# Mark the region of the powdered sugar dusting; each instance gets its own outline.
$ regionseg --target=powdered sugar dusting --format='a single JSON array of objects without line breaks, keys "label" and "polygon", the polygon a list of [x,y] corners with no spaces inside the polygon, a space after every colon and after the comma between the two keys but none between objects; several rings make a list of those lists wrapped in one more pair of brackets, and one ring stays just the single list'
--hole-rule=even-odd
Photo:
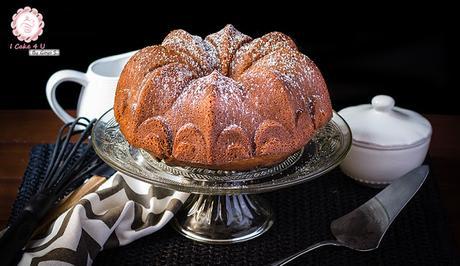
[{"label": "powdered sugar dusting", "polygon": [[231,24],[227,25],[221,30],[213,34],[208,35],[205,39],[209,42],[215,47],[224,47],[232,52],[237,50],[243,43],[249,42],[252,38],[240,32]]},{"label": "powdered sugar dusting", "polygon": [[208,35],[205,39],[208,42],[215,48],[219,61],[219,71],[224,75],[228,75],[231,63],[235,54],[240,47],[246,43],[251,41],[252,38],[236,30],[232,25],[228,25],[221,30],[213,34]]},{"label": "powdered sugar dusting", "polygon": [[215,56],[215,51],[213,54],[212,48],[208,43],[204,42],[202,38],[198,36],[192,35],[187,32],[183,30],[175,30],[168,34],[162,43],[162,46],[167,47],[171,49],[188,55],[194,59],[194,60],[199,66],[202,71],[202,75],[206,75],[216,68],[217,64],[217,59]]},{"label": "powdered sugar dusting", "polygon": [[258,60],[271,53],[281,49],[290,49],[297,50],[295,43],[287,36],[279,32],[273,32],[265,35],[243,46],[236,52],[235,57],[231,64],[231,76],[236,79],[248,68]]}]

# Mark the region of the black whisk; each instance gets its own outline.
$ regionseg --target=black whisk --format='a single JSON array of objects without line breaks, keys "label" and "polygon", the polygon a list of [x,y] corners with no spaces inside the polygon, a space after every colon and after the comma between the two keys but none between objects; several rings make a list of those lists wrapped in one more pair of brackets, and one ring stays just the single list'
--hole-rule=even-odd
[{"label": "black whisk", "polygon": [[[85,181],[95,169],[101,166],[104,162],[94,153],[90,140],[87,145],[81,145],[90,138],[91,131],[96,120],[91,121],[86,118],[81,117],[70,123],[65,124],[59,131],[53,152],[43,181],[37,192],[32,196],[19,215],[9,227],[0,239],[0,256],[2,265],[9,265],[17,262],[21,255],[24,247],[43,218],[65,195],[79,186]],[[74,136],[79,138],[74,142],[71,142]]]}]

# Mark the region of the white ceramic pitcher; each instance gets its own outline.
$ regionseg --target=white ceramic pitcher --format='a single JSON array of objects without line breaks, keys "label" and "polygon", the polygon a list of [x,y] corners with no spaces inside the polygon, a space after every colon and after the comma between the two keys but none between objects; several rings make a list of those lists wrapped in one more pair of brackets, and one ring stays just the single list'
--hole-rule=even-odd
[{"label": "white ceramic pitcher", "polygon": [[99,118],[104,112],[113,107],[115,92],[120,73],[128,60],[136,51],[103,58],[97,60],[90,64],[86,73],[73,70],[60,70],[53,74],[48,80],[46,88],[46,93],[49,104],[58,117],[65,122],[70,122],[75,119],[64,110],[58,102],[56,98],[56,89],[62,82],[69,81],[75,82],[82,85],[77,107],[77,116],[87,117],[89,119]]}]

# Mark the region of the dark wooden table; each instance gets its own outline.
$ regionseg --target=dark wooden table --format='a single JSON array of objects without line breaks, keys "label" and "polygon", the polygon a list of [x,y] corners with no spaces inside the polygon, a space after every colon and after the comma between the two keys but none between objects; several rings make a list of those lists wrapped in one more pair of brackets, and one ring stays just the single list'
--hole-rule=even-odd
[{"label": "dark wooden table", "polygon": [[[11,207],[17,194],[17,190],[28,161],[28,154],[32,146],[42,143],[51,143],[55,141],[55,136],[62,123],[51,110],[0,110],[0,145],[0,228],[5,225],[9,216]],[[432,161],[431,169],[435,174],[441,193],[442,200],[447,213],[451,228],[458,247],[460,242],[460,210],[459,206],[460,198],[460,176],[458,171],[460,166],[460,116],[446,115],[426,115],[433,127],[433,135],[429,153]]]}]

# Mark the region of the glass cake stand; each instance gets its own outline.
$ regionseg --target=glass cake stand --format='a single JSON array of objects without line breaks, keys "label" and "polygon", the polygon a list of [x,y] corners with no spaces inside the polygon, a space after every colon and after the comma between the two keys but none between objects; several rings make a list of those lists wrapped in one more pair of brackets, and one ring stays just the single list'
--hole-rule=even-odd
[{"label": "glass cake stand", "polygon": [[189,167],[170,166],[158,160],[143,150],[130,146],[119,129],[118,123],[114,119],[113,110],[109,110],[98,120],[93,129],[92,140],[96,153],[108,164],[115,169],[134,178],[165,188],[185,192],[192,193],[187,201],[174,218],[173,225],[181,234],[196,241],[208,243],[233,243],[245,241],[256,237],[267,231],[273,223],[273,213],[269,204],[258,194],[283,188],[311,180],[322,175],[336,167],[346,155],[351,145],[351,132],[345,121],[335,111],[330,122],[316,134],[312,140],[301,150],[292,155],[278,165],[268,168],[261,168],[245,172],[214,170]]}]

